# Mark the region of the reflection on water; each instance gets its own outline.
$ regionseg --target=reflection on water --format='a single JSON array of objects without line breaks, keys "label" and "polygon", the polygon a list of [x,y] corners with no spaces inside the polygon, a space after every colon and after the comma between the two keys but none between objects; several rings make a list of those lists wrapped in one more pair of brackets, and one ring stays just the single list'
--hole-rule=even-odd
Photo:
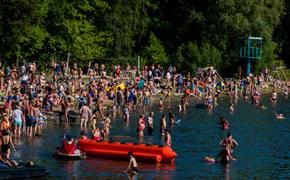
[{"label": "reflection on water", "polygon": [[[229,113],[229,103],[225,100],[220,100],[217,108],[210,111],[195,108],[195,103],[191,103],[186,112],[179,113],[177,107],[173,109],[176,115],[176,119],[181,119],[180,123],[172,127],[172,147],[178,154],[174,164],[148,164],[138,162],[140,173],[133,179],[163,179],[167,180],[178,179],[283,179],[290,178],[290,144],[290,120],[290,105],[289,101],[281,96],[277,104],[269,104],[267,96],[262,103],[268,108],[265,110],[259,110],[241,98],[236,102],[234,115]],[[59,161],[51,157],[52,153],[59,144],[59,140],[65,133],[74,136],[78,136],[80,132],[78,122],[72,122],[68,128],[63,122],[59,122],[59,118],[49,119],[44,132],[44,135],[40,137],[22,138],[22,140],[15,140],[16,147],[16,151],[13,158],[27,160],[32,159],[37,163],[47,167],[49,174],[48,179],[128,179],[128,175],[122,172],[128,167],[128,161],[117,161],[88,157],[87,159],[76,161]],[[218,143],[224,137],[228,131],[224,131],[220,129],[218,123],[221,116],[228,118],[233,137],[238,141],[239,145],[235,150],[236,161],[226,165],[216,164],[209,164],[202,161],[202,158],[206,156],[216,156],[220,149]],[[138,115],[134,114],[130,117],[130,122],[126,128],[121,117],[112,121],[111,138],[114,141],[119,141],[138,142],[136,131],[137,125]],[[154,128],[153,137],[147,137],[147,131],[143,131],[145,136],[143,140],[146,143],[160,144],[159,123],[162,115],[155,104],[151,109],[154,113]],[[273,113],[274,110],[278,112],[282,112],[286,116],[285,120],[275,120]]]}]

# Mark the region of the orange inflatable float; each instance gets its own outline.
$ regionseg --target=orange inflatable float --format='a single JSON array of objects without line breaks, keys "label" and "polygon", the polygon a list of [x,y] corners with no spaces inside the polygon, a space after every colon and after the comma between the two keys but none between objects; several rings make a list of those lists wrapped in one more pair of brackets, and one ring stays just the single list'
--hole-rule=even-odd
[{"label": "orange inflatable float", "polygon": [[78,142],[78,146],[82,152],[84,152],[89,155],[98,157],[114,159],[128,159],[128,152],[131,151],[133,152],[135,157],[138,161],[158,163],[172,163],[177,155],[170,147],[166,146],[160,146],[156,145],[132,143],[112,142],[98,142],[94,140],[79,140]]}]

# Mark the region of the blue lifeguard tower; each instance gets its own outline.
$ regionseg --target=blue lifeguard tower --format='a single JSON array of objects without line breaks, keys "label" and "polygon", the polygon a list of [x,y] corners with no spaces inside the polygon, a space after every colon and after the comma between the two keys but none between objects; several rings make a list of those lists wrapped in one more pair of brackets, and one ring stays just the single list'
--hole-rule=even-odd
[{"label": "blue lifeguard tower", "polygon": [[242,41],[240,47],[240,58],[246,59],[247,62],[246,67],[246,75],[249,75],[251,71],[251,62],[256,59],[261,59],[262,55],[262,40],[264,40],[260,37],[255,37],[246,35],[246,36],[241,38]]}]

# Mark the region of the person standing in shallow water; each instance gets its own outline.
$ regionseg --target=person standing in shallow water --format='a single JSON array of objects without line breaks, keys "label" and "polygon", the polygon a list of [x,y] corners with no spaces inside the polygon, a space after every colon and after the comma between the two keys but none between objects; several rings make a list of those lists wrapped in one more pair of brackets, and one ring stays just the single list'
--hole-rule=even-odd
[{"label": "person standing in shallow water", "polygon": [[230,109],[229,107],[230,113],[234,113],[235,109],[234,110],[234,106],[231,102],[230,105]]},{"label": "person standing in shallow water", "polygon": [[224,147],[223,148],[215,159],[216,160],[220,158],[222,164],[223,163],[227,163],[231,160],[237,160],[231,155],[231,151],[230,144],[228,144]]},{"label": "person standing in shallow water", "polygon": [[25,119],[24,118],[23,112],[20,109],[20,107],[17,103],[16,108],[13,112],[12,114],[12,118],[14,121],[14,127],[15,125],[14,131],[15,137],[21,138],[20,137],[21,133],[21,129],[22,123],[23,123]]},{"label": "person standing in shallow water", "polygon": [[238,146],[238,144],[236,140],[232,138],[232,134],[231,133],[227,133],[227,137],[221,140],[220,142],[220,146],[225,147],[226,147],[228,143],[230,145],[229,149],[230,147],[230,152],[232,153],[234,148],[237,146]]},{"label": "person standing in shallow water", "polygon": [[29,102],[27,109],[26,125],[26,132],[27,130],[26,135],[28,136],[32,136],[33,131],[33,127],[35,120],[35,109],[32,103],[33,102]]},{"label": "person standing in shallow water", "polygon": [[170,130],[166,130],[165,142],[165,146],[167,146],[171,147],[171,139]]},{"label": "person standing in shallow water", "polygon": [[1,152],[5,155],[5,158],[6,156],[9,160],[11,152],[11,146],[13,150],[16,151],[13,143],[11,137],[10,133],[8,129],[7,129],[3,131],[2,136],[0,140],[0,148]]},{"label": "person standing in shallow water", "polygon": [[164,114],[162,114],[162,117],[160,121],[160,136],[164,136],[165,135],[166,127],[166,115]]},{"label": "person standing in shallow water", "polygon": [[138,134],[138,137],[143,137],[144,135],[143,131],[144,131],[145,128],[144,115],[140,115],[138,122],[138,126],[137,130]]},{"label": "person standing in shallow water", "polygon": [[139,170],[138,169],[138,165],[133,153],[134,152],[129,151],[128,154],[128,155],[130,159],[129,164],[127,168],[124,172],[124,173],[128,173],[134,175],[138,174]]},{"label": "person standing in shallow water", "polygon": [[81,126],[81,129],[87,129],[87,123],[90,118],[91,120],[92,114],[92,113],[88,106],[86,105],[88,104],[84,104],[81,108],[80,110],[80,114],[79,112],[81,123],[80,122]]},{"label": "person standing in shallow water", "polygon": [[148,117],[148,127],[147,125],[148,136],[152,136],[153,134],[153,129],[154,131],[153,124],[153,117],[154,113],[152,112],[151,111]]}]

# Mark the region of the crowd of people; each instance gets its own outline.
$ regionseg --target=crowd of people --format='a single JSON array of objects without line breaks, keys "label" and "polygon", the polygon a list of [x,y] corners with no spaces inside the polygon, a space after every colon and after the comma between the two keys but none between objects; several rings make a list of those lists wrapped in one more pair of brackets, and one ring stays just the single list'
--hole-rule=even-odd
[{"label": "crowd of people", "polygon": [[[48,70],[42,72],[38,71],[36,62],[24,64],[19,67],[14,66],[0,66],[0,100],[1,104],[0,127],[1,151],[9,158],[11,148],[15,149],[13,145],[13,138],[39,136],[43,133],[42,129],[47,117],[58,111],[60,119],[64,119],[64,123],[69,125],[73,118],[74,111],[80,123],[81,138],[90,138],[100,141],[108,141],[110,137],[111,120],[121,116],[126,126],[130,124],[132,112],[138,112],[140,115],[136,125],[137,137],[141,140],[145,135],[152,136],[158,128],[154,127],[154,114],[150,108],[154,101],[158,103],[160,112],[163,116],[160,120],[159,132],[164,141],[164,145],[171,146],[171,128],[176,122],[175,116],[172,110],[175,105],[170,103],[170,99],[173,95],[179,99],[178,107],[181,112],[187,111],[188,104],[196,98],[202,101],[206,109],[210,111],[218,105],[218,99],[223,95],[230,96],[229,111],[234,113],[236,99],[241,98],[249,99],[258,109],[263,107],[260,101],[261,96],[264,89],[271,89],[270,101],[273,103],[277,102],[277,91],[282,90],[287,97],[288,95],[290,84],[279,80],[268,80],[269,72],[265,71],[257,75],[250,74],[246,77],[238,79],[222,79],[214,68],[210,67],[194,75],[190,73],[184,74],[180,73],[175,66],[166,67],[159,65],[143,66],[139,72],[136,66],[126,65],[127,66],[113,65],[109,68],[102,64],[95,64],[85,72],[75,64],[71,67],[63,61],[59,63],[53,60],[48,65]],[[223,119],[221,123],[224,129],[229,129],[229,122]],[[143,133],[147,126],[147,134]],[[227,144],[222,147],[228,148]]]}]

